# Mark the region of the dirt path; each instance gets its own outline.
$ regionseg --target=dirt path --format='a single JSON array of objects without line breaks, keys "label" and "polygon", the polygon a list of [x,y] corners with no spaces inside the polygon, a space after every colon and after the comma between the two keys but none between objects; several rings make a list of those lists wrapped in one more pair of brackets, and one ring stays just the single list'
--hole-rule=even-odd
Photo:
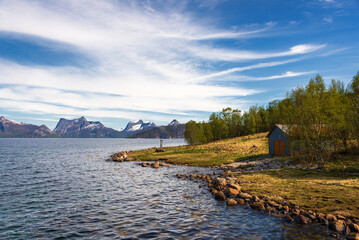
[{"label": "dirt path", "polygon": [[292,165],[289,160],[279,157],[275,157],[273,158],[270,157],[266,158],[262,158],[254,160],[248,160],[240,162],[237,162],[225,165],[226,168],[229,168],[233,170],[242,171],[258,171],[270,169],[279,169],[284,167],[287,168],[298,168],[302,166],[298,165]]}]

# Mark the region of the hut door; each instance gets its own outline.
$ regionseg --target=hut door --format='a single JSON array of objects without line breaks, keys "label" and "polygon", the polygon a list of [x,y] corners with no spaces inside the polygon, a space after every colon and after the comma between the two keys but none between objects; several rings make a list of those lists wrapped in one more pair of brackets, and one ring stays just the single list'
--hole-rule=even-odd
[{"label": "hut door", "polygon": [[285,155],[284,148],[284,140],[274,140],[274,154],[277,155]]}]

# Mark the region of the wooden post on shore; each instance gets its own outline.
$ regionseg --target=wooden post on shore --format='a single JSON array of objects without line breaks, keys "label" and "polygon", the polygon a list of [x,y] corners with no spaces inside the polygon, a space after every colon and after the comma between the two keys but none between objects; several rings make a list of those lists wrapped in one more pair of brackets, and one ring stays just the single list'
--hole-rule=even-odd
[{"label": "wooden post on shore", "polygon": [[162,149],[163,145],[163,140],[161,138],[160,143],[160,149]]}]

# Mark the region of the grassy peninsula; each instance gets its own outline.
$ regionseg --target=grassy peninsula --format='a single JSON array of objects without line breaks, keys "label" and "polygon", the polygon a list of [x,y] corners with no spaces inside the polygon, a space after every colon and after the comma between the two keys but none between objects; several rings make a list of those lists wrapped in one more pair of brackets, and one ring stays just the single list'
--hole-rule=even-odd
[{"label": "grassy peninsula", "polygon": [[177,164],[184,164],[196,166],[207,167],[219,166],[222,164],[227,164],[240,161],[246,159],[262,156],[268,153],[268,142],[266,138],[266,132],[253,135],[222,140],[200,145],[190,145],[175,147],[171,147],[165,148],[165,152],[155,152],[154,149],[150,149],[130,152],[128,156],[145,161],[165,160],[170,163]]},{"label": "grassy peninsula", "polygon": [[150,149],[130,152],[128,156],[145,161],[151,161],[164,160],[169,163],[176,164],[185,164],[204,167],[219,166],[223,164],[227,166],[244,163],[248,165],[260,159],[271,159],[275,160],[276,164],[283,164],[277,169],[264,169],[257,170],[250,169],[250,171],[240,167],[232,168],[229,174],[237,178],[241,185],[244,191],[274,200],[290,202],[300,206],[304,209],[316,211],[329,214],[341,215],[346,217],[359,218],[359,156],[351,155],[337,155],[326,164],[326,171],[314,169],[309,166],[303,166],[299,168],[292,168],[290,167],[298,163],[289,157],[277,157],[273,158],[268,155],[268,140],[265,133],[262,133],[253,135],[222,140],[200,145],[172,147],[164,148],[166,152],[155,152],[155,149]]}]

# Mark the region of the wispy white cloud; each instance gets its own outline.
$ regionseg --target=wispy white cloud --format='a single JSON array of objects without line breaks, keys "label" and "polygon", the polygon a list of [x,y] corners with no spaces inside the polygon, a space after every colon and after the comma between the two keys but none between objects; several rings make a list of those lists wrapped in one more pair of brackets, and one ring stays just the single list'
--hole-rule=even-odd
[{"label": "wispy white cloud", "polygon": [[331,17],[325,17],[322,19],[326,22],[331,23],[333,22],[333,18]]},{"label": "wispy white cloud", "polygon": [[[275,27],[275,23],[267,23],[256,25],[224,29],[200,20],[189,14],[181,12],[183,1],[169,11],[159,11],[147,2],[126,2],[107,0],[52,0],[46,1],[0,0],[0,31],[20,34],[25,38],[32,36],[32,41],[51,40],[54,47],[58,45],[83,54],[97,64],[89,69],[68,67],[23,66],[0,59],[0,84],[8,85],[0,89],[0,105],[20,111],[47,113],[62,113],[68,115],[81,115],[99,117],[138,118],[143,116],[133,110],[154,112],[147,117],[152,120],[161,118],[160,113],[169,114],[176,114],[187,120],[191,118],[186,112],[191,111],[213,111],[228,106],[240,105],[242,102],[227,98],[252,95],[263,91],[241,87],[218,86],[207,81],[226,75],[247,70],[283,65],[299,59],[290,59],[254,64],[244,67],[225,69],[205,68],[213,63],[259,60],[308,54],[324,48],[326,44],[300,44],[289,48],[266,51],[253,51],[230,48],[219,48],[211,41],[221,39],[245,39],[258,37]],[[276,78],[298,76],[305,73],[288,72],[282,75],[272,76]],[[253,78],[248,76],[247,80],[260,80]],[[266,80],[275,79],[268,76]]]},{"label": "wispy white cloud", "polygon": [[206,75],[202,75],[202,76],[191,79],[191,81],[199,82],[204,81],[225,75],[231,74],[233,73],[245,71],[250,70],[261,68],[272,67],[281,65],[294,62],[300,60],[300,59],[296,58],[298,59],[292,59],[281,61],[268,62],[264,63],[260,63],[243,67],[238,67],[229,69],[222,71],[217,72]]},{"label": "wispy white cloud", "polygon": [[236,81],[256,81],[269,80],[287,78],[300,76],[307,75],[315,73],[315,71],[303,72],[295,72],[290,71],[283,73],[284,74],[270,76],[262,77],[258,77],[242,76],[238,77],[238,80]]},{"label": "wispy white cloud", "polygon": [[344,52],[350,49],[351,48],[346,48],[346,47],[344,48],[328,49],[328,50],[319,54],[318,55],[318,56],[325,57],[336,54],[343,52]]},{"label": "wispy white cloud", "polygon": [[190,49],[193,54],[205,59],[217,61],[219,60],[226,61],[243,61],[272,58],[298,55],[310,53],[326,47],[326,44],[317,45],[309,44],[302,44],[291,47],[288,51],[278,52],[270,52],[268,53],[248,51],[243,51],[224,49],[215,49],[204,47],[200,48],[196,48]]}]

